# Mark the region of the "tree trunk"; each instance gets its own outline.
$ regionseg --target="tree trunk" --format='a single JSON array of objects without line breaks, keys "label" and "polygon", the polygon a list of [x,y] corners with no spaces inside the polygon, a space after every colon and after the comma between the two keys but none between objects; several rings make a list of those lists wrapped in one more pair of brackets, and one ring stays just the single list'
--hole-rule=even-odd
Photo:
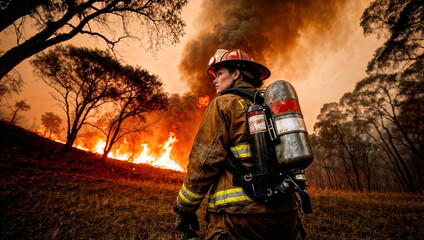
[{"label": "tree trunk", "polygon": [[18,110],[13,111],[12,117],[10,121],[12,123],[10,124],[15,124],[16,123],[18,111],[20,109],[16,109]]},{"label": "tree trunk", "polygon": [[102,161],[106,161],[107,156],[110,152],[111,148],[107,149],[106,150],[106,146],[105,149],[101,158]]},{"label": "tree trunk", "polygon": [[330,187],[330,189],[334,189],[331,177],[329,170],[329,169],[326,168],[325,172],[326,172],[327,177]]},{"label": "tree trunk", "polygon": [[397,157],[396,157],[395,162],[397,162],[396,160],[398,160],[402,166],[403,171],[402,172],[400,166],[399,169],[402,173],[402,177],[404,172],[406,176],[406,180],[405,180],[408,186],[409,191],[413,193],[417,193],[417,191],[411,174],[408,167],[407,166],[401,155],[395,145],[393,141],[393,139],[391,133],[385,128],[386,131],[388,135],[390,144],[392,147],[394,152]]},{"label": "tree trunk", "polygon": [[76,139],[77,133],[76,131],[72,131],[70,132],[72,133],[68,134],[66,143],[63,149],[63,151],[70,151],[72,148],[73,144]]}]

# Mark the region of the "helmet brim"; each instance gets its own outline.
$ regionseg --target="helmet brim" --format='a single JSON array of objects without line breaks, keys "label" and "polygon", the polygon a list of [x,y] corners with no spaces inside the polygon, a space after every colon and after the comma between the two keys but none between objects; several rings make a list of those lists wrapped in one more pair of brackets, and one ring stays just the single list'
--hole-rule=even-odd
[{"label": "helmet brim", "polygon": [[233,60],[229,60],[221,61],[217,63],[213,64],[207,69],[207,73],[210,77],[215,78],[217,78],[216,77],[215,73],[217,68],[222,67],[226,65],[231,65],[240,64],[244,65],[248,68],[252,68],[256,70],[259,74],[258,78],[262,81],[268,79],[271,74],[270,70],[264,66],[258,63],[251,61],[236,59],[231,59]]}]

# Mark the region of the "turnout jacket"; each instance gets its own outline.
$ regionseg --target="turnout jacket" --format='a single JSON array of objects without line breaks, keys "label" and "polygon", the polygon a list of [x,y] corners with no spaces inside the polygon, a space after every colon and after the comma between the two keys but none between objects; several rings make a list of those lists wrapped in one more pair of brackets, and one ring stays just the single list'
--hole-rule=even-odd
[{"label": "turnout jacket", "polygon": [[[249,100],[234,94],[226,94],[213,99],[210,103],[204,114],[194,140],[189,159],[186,175],[181,189],[177,197],[176,204],[181,211],[189,213],[194,213],[199,207],[204,197],[209,191],[207,211],[212,212],[224,211],[228,213],[242,214],[261,213],[271,213],[291,211],[299,208],[296,200],[294,194],[288,197],[286,202],[282,203],[280,208],[269,208],[263,204],[250,199],[243,191],[241,187],[233,186],[233,175],[230,167],[233,161],[239,161],[239,164],[245,169],[252,167],[253,161],[248,140],[248,124],[246,115],[248,108],[251,104]],[[255,91],[257,90],[250,84],[245,82],[241,82],[234,87]],[[230,153],[234,156],[230,159]]]}]

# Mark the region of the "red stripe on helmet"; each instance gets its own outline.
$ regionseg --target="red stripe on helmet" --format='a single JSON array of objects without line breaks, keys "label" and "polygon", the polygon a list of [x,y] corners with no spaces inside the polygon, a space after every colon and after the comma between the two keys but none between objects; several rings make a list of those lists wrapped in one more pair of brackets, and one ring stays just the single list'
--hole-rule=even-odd
[{"label": "red stripe on helmet", "polygon": [[271,110],[275,116],[282,114],[289,113],[297,113],[302,114],[298,101],[295,99],[286,99],[284,100],[280,100],[275,102],[271,104],[270,105]]}]

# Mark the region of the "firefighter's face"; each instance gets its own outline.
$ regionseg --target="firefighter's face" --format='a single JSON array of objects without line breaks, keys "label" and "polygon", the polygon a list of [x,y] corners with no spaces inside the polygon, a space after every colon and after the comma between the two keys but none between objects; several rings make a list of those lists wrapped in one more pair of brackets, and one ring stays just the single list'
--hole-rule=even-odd
[{"label": "firefighter's face", "polygon": [[221,67],[217,69],[215,75],[217,76],[216,77],[213,82],[215,84],[216,92],[217,94],[221,94],[224,91],[229,88],[231,84],[234,79],[237,79],[238,71],[237,69],[234,73],[230,73],[227,68]]}]

